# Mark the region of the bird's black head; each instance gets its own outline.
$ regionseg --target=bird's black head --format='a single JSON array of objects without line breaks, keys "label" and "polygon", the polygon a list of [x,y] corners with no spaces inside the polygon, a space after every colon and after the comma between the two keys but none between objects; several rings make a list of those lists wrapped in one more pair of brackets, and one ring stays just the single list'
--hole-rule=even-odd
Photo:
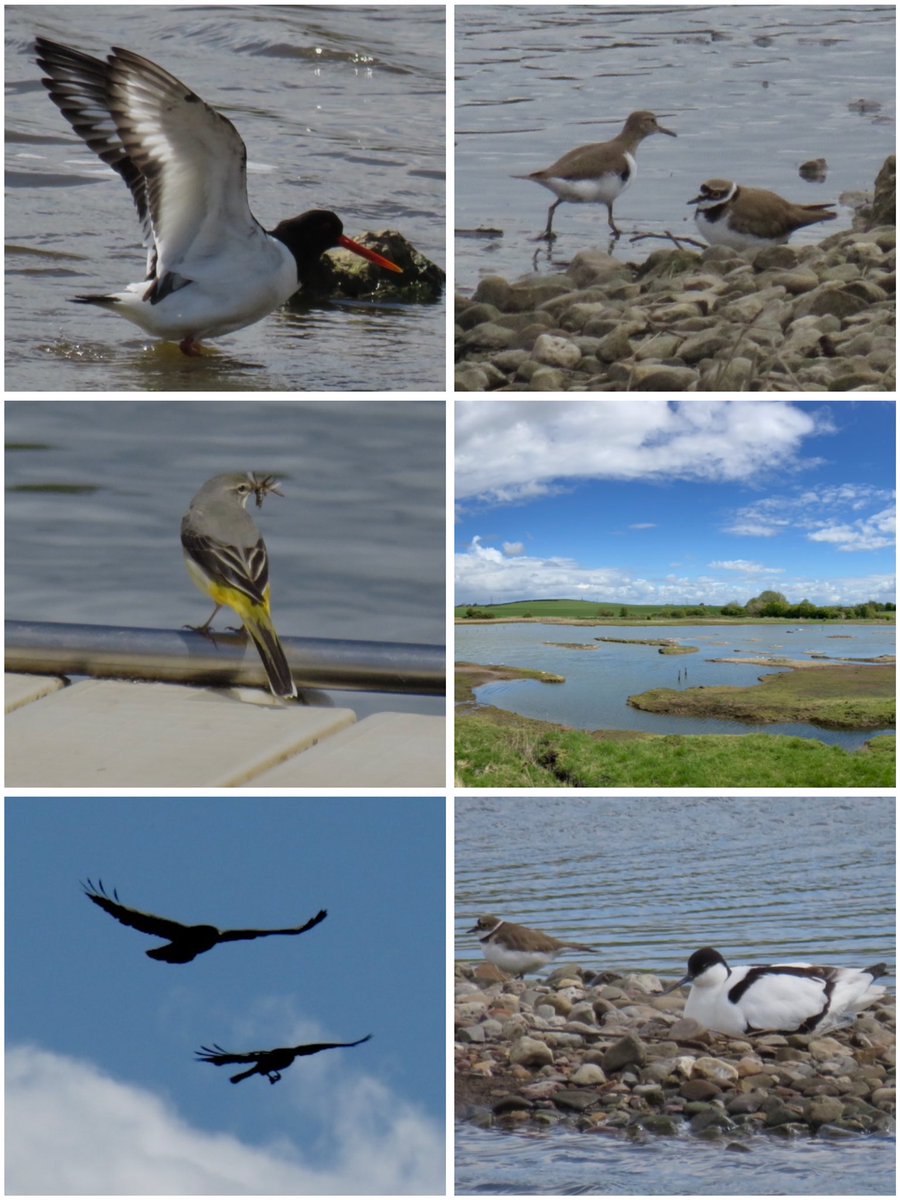
[{"label": "bird's black head", "polygon": [[287,246],[298,260],[313,261],[328,249],[338,246],[343,235],[343,226],[339,217],[333,212],[326,210],[310,210],[298,216],[284,220],[272,231],[272,235]]},{"label": "bird's black head", "polygon": [[339,247],[349,250],[381,267],[402,274],[402,269],[376,252],[356,242],[344,235],[342,222],[336,214],[327,210],[310,210],[298,216],[283,221],[270,233],[291,251],[297,264],[298,280],[303,282],[310,266],[316,262],[325,251]]}]

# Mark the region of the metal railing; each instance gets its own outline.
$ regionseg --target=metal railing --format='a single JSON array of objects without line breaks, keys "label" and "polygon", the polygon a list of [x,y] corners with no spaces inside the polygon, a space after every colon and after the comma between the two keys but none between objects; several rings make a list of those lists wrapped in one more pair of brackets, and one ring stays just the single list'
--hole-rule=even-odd
[{"label": "metal railing", "polygon": [[[212,638],[190,630],[168,630],[7,620],[5,624],[5,670],[22,673],[121,678],[222,686],[267,684],[265,674],[255,648],[236,633],[216,633]],[[439,645],[305,638],[280,638],[298,688],[307,688],[443,695],[446,687],[445,650]]]}]

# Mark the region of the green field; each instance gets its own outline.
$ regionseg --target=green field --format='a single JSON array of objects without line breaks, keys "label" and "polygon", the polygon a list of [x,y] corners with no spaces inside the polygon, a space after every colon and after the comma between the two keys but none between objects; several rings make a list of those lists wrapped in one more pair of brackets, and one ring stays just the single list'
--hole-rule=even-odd
[{"label": "green field", "polygon": [[684,690],[658,689],[628,697],[628,703],[639,710],[671,715],[721,718],[763,723],[803,722],[835,729],[875,729],[893,726],[895,721],[896,674],[894,665],[862,666],[843,664],[839,666],[812,666],[765,676],[752,687],[703,687]]},{"label": "green field", "polygon": [[896,737],[878,736],[854,753],[810,739],[763,734],[721,735],[658,735],[611,731],[585,732],[560,727],[484,707],[469,715],[456,716],[456,772],[460,785],[477,788],[647,787],[841,787],[894,787]]},{"label": "green field", "polygon": [[[728,735],[662,735],[610,730],[582,731],[477,704],[473,689],[496,679],[532,678],[550,685],[564,683],[564,677],[507,666],[459,663],[456,672],[456,771],[459,782],[466,787],[602,787],[627,786],[718,787],[893,787],[895,783],[895,736],[876,736],[854,753],[813,739],[761,733]],[[828,666],[789,671],[765,677],[765,682],[748,688],[703,688],[645,693],[640,698],[657,711],[760,721],[804,721],[837,728],[881,728],[894,724],[895,667]]]}]

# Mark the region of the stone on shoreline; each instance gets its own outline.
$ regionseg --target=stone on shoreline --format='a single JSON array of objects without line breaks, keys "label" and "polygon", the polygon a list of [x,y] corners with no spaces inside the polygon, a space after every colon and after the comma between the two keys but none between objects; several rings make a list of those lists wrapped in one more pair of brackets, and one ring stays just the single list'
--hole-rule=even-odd
[{"label": "stone on shoreline", "polygon": [[529,275],[511,282],[493,275],[481,280],[472,298],[457,296],[457,391],[890,391],[895,389],[895,163],[890,157],[879,172],[872,206],[860,213],[856,228],[828,236],[817,244],[772,246],[743,252],[719,245],[698,252],[681,247],[654,250],[644,263],[633,265],[596,250],[579,251],[566,271],[555,276]]}]

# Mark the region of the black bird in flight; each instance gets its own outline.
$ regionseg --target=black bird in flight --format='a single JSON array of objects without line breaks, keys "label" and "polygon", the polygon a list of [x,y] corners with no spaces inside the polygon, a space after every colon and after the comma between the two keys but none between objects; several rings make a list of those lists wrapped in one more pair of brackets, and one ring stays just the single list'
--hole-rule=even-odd
[{"label": "black bird in flight", "polygon": [[325,1043],[311,1044],[261,1051],[255,1051],[242,1054],[230,1054],[217,1045],[210,1048],[204,1046],[197,1054],[196,1061],[208,1062],[218,1066],[253,1062],[254,1066],[250,1069],[232,1076],[230,1082],[235,1084],[255,1074],[266,1075],[272,1085],[281,1079],[281,1072],[292,1064],[295,1058],[315,1054],[324,1050],[356,1046],[371,1040],[371,1034],[351,1043]]},{"label": "black bird in flight", "polygon": [[141,912],[120,904],[115,888],[111,899],[105,891],[101,880],[96,888],[88,878],[87,886],[83,885],[87,897],[121,923],[147,934],[169,939],[169,944],[146,951],[147,955],[154,959],[171,963],[186,963],[222,942],[245,940],[274,935],[292,935],[301,934],[313,928],[326,918],[327,910],[321,910],[311,919],[299,927],[270,930],[237,930],[221,931],[209,924],[186,925],[173,920]]}]

